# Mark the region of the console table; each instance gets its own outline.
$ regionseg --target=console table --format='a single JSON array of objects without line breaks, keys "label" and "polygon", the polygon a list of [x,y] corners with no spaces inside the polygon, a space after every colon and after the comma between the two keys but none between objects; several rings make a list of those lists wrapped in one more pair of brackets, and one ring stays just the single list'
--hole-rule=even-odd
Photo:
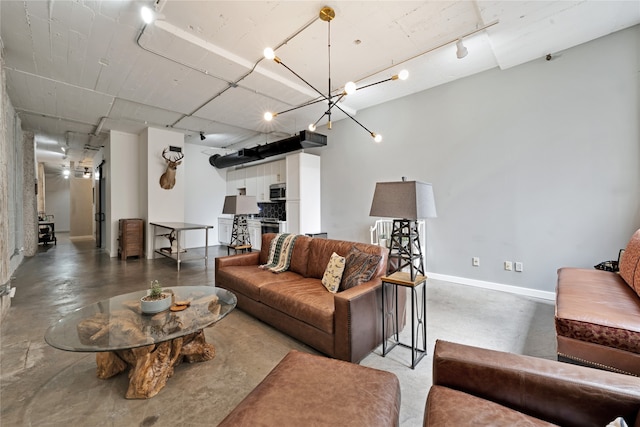
[{"label": "console table", "polygon": [[[214,226],[179,222],[152,222],[149,224],[154,226],[154,231],[152,236],[153,240],[153,252],[169,258],[174,259],[177,263],[177,269],[180,270],[180,265],[182,261],[197,259],[205,259],[205,269],[208,265],[208,230]],[[204,230],[205,234],[205,253],[204,258],[201,257],[185,256],[184,257],[186,250],[180,248],[180,233],[189,230]],[[169,253],[160,249],[156,249],[156,236],[158,236],[155,230],[159,227],[168,230],[170,234],[175,232],[175,236],[177,244],[176,251],[174,254],[170,244]]]}]

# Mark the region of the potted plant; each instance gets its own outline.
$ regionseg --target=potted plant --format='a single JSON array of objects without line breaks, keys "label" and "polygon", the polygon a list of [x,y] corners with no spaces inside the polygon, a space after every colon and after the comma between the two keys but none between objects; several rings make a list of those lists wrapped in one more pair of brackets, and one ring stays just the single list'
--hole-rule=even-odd
[{"label": "potted plant", "polygon": [[147,295],[141,298],[141,311],[144,313],[152,314],[161,312],[170,308],[172,301],[172,294],[164,292],[158,280],[153,281],[151,281],[150,288]]}]

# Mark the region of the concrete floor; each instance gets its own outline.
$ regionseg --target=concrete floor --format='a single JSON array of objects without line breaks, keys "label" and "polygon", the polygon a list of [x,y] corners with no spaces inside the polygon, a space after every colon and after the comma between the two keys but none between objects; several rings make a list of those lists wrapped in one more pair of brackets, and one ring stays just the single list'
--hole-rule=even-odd
[{"label": "concrete floor", "polygon": [[[216,358],[208,362],[179,366],[165,388],[156,397],[146,400],[125,400],[128,378],[123,374],[108,380],[95,378],[95,354],[60,351],[47,345],[43,338],[47,328],[70,311],[115,295],[145,289],[151,280],[158,279],[166,286],[193,285],[213,285],[213,257],[226,254],[226,248],[210,247],[209,269],[204,269],[204,261],[192,261],[183,264],[179,273],[171,259],[148,260],[130,258],[127,262],[110,258],[91,241],[70,242],[63,233],[59,233],[58,246],[41,247],[37,255],[26,260],[15,273],[12,285],[18,289],[8,315],[3,321],[0,330],[0,425],[5,426],[99,426],[214,426],[256,386],[290,349],[315,352],[306,346],[238,310],[234,311],[219,323],[205,330],[207,340],[216,346]],[[436,338],[547,358],[555,359],[555,343],[552,302],[433,280],[428,281],[428,334],[427,347],[430,353]],[[410,356],[409,351],[399,347],[383,358],[378,348],[360,363],[392,372],[400,378],[402,391],[401,426],[421,426],[427,391],[431,384],[431,360],[428,354],[413,371],[409,368]]]}]

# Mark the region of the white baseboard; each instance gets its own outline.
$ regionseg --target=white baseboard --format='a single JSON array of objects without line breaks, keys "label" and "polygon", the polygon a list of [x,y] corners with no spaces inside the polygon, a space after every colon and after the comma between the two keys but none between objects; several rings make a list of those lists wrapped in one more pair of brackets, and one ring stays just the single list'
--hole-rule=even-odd
[{"label": "white baseboard", "polygon": [[426,273],[428,278],[456,283],[466,285],[482,288],[501,291],[520,295],[555,301],[555,292],[544,291],[528,288],[496,283],[461,277],[452,276],[429,272]]}]

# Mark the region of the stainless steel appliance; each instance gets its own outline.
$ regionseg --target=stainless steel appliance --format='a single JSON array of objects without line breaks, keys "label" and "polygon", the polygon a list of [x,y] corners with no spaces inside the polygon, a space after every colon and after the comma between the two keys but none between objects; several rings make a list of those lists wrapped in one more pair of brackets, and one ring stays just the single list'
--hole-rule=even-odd
[{"label": "stainless steel appliance", "polygon": [[275,184],[271,184],[270,187],[270,201],[285,201],[286,199],[286,184],[284,183],[279,183]]},{"label": "stainless steel appliance", "polygon": [[286,221],[281,221],[276,218],[260,218],[261,226],[261,230],[262,234],[267,233],[281,233],[286,232]]}]

